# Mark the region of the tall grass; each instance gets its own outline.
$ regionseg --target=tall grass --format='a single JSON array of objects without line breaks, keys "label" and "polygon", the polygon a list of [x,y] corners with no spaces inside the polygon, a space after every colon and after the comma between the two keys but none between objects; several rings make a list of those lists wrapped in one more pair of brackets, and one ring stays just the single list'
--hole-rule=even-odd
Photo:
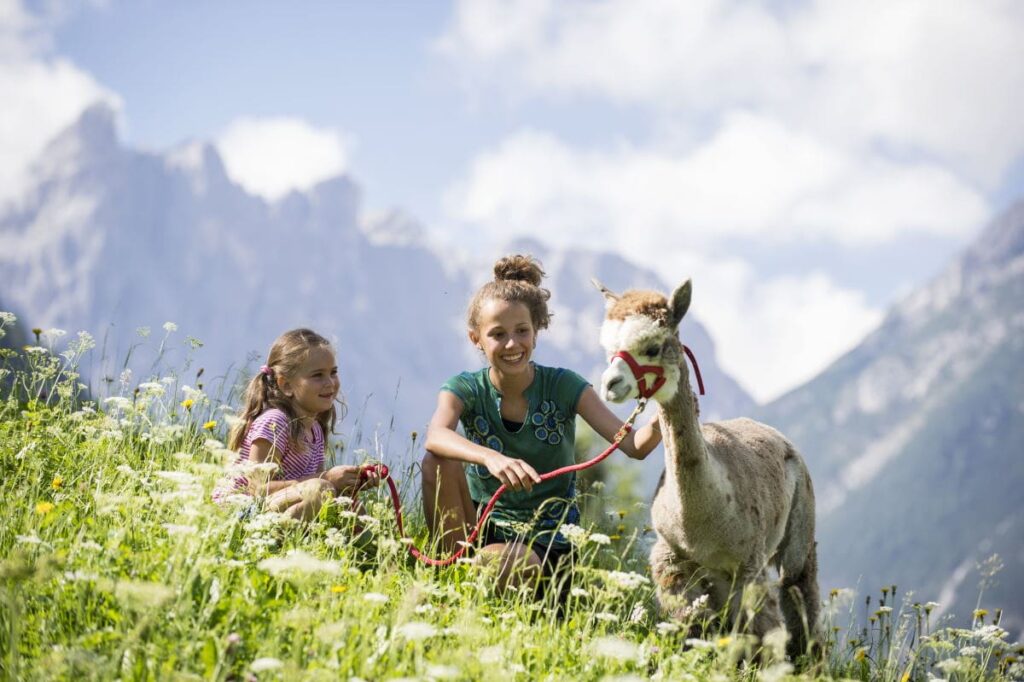
[{"label": "tall grass", "polygon": [[[529,588],[498,595],[489,570],[467,561],[439,571],[410,561],[385,496],[363,493],[364,510],[355,511],[344,498],[326,507],[316,521],[303,526],[252,508],[249,498],[215,505],[209,494],[233,457],[222,442],[231,415],[221,402],[232,397],[230,381],[210,397],[193,371],[191,384],[155,363],[151,375],[136,383],[126,371],[88,392],[77,372],[93,344],[86,334],[66,342],[59,333],[38,333],[33,347],[0,350],[0,497],[0,675],[6,679],[517,679],[778,679],[797,674],[780,655],[781,637],[759,643],[715,623],[669,622],[658,616],[638,540],[645,532],[634,499],[613,494],[613,482],[589,480],[583,498],[588,527],[576,533],[579,558],[566,578],[564,605],[553,588],[538,600]],[[844,592],[830,596],[831,626],[825,661],[804,667],[799,676],[897,680],[936,677],[971,679],[1020,677],[1024,672],[999,627],[981,615],[972,630],[931,629],[927,605],[882,611],[862,630],[853,609],[843,613]],[[426,537],[415,488],[416,438],[374,439],[370,452],[335,451],[336,462],[367,458],[406,462],[399,473],[410,539],[422,545]],[[176,338],[168,326],[158,356]],[[0,335],[14,320],[0,316]],[[371,529],[354,540],[356,524]],[[894,588],[886,606],[897,603]]]}]

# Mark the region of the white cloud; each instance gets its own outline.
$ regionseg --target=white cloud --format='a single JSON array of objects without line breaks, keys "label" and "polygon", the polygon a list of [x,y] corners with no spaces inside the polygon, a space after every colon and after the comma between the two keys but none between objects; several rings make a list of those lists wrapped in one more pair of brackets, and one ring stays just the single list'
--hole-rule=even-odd
[{"label": "white cloud", "polygon": [[271,201],[281,198],[292,190],[307,190],[319,182],[338,175],[346,170],[351,141],[334,130],[316,128],[299,118],[276,117],[272,118],[243,118],[233,121],[216,142],[230,176],[250,192],[261,195]]},{"label": "white cloud", "polygon": [[116,94],[102,86],[90,75],[66,59],[45,55],[49,41],[50,19],[35,16],[25,10],[20,3],[9,0],[0,0],[0,90],[5,100],[0,110],[0,204],[14,199],[26,188],[28,167],[53,137],[76,120],[84,109],[100,100],[116,109],[120,109],[120,101]]},{"label": "white cloud", "polygon": [[599,236],[622,249],[673,246],[706,249],[729,236],[753,237],[780,244],[812,236],[843,244],[878,244],[910,232],[962,236],[974,229],[988,216],[984,198],[940,167],[923,163],[901,165],[876,156],[863,156],[788,129],[776,121],[747,114],[728,115],[722,128],[697,148],[684,152],[623,145],[601,152],[575,150],[550,134],[525,130],[506,139],[496,149],[478,155],[466,175],[445,194],[445,211],[454,219],[469,225],[538,236],[550,241],[571,243]]},{"label": "white cloud", "polygon": [[740,107],[754,110],[796,129],[812,131],[846,145],[884,144],[897,149],[937,157],[987,187],[995,186],[1008,166],[1024,151],[1024,130],[1018,116],[1024,105],[1024,4],[1010,0],[959,2],[952,0],[867,0],[855,3],[816,1],[774,12],[763,6],[729,0],[657,0],[553,1],[462,0],[438,45],[440,50],[482,83],[500,83],[501,92],[514,96],[570,93],[640,104],[662,115],[687,119],[695,126],[705,118]]}]

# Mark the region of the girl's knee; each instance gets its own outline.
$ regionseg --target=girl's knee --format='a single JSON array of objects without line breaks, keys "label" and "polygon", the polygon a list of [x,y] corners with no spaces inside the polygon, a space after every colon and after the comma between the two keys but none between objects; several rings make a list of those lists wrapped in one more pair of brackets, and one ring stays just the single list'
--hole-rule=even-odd
[{"label": "girl's knee", "polygon": [[423,485],[435,488],[441,482],[451,480],[454,475],[462,473],[462,466],[461,462],[440,457],[428,451],[425,454],[421,462]]}]

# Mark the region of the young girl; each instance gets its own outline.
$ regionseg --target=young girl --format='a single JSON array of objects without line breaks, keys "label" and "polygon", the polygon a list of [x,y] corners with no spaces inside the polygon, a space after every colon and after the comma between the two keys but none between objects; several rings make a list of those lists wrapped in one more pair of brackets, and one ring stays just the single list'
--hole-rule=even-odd
[{"label": "young girl", "polygon": [[[231,489],[265,497],[265,509],[286,514],[296,519],[309,520],[318,513],[325,496],[352,492],[360,483],[360,468],[356,466],[336,466],[324,472],[326,434],[332,432],[336,419],[335,403],[339,393],[340,385],[334,351],[325,338],[308,329],[296,329],[284,333],[273,343],[266,363],[248,384],[244,397],[245,407],[240,416],[241,422],[231,431],[228,448],[239,452],[235,464],[268,462],[278,465],[273,477],[265,481],[250,480],[242,476],[223,482],[214,493],[215,499],[222,499]],[[368,471],[364,485],[376,485],[380,477]]]},{"label": "young girl", "polygon": [[[475,372],[463,372],[444,383],[427,433],[423,463],[423,498],[425,515],[433,537],[440,535],[440,546],[449,551],[466,538],[482,506],[503,483],[510,489],[497,502],[482,533],[484,558],[499,559],[499,589],[542,574],[550,574],[569,550],[569,543],[558,531],[560,522],[575,523],[580,518],[575,502],[575,473],[540,481],[540,474],[574,463],[575,416],[579,414],[598,434],[611,441],[623,422],[607,408],[587,381],[570,370],[535,365],[531,360],[539,331],[549,327],[548,291],[540,287],[544,273],[537,261],[527,256],[509,256],[494,265],[495,278],[476,293],[468,308],[468,338],[484,354],[489,366]],[[662,440],[655,418],[649,424],[626,436],[619,447],[630,457],[643,460]],[[465,437],[455,430],[461,420]]]}]

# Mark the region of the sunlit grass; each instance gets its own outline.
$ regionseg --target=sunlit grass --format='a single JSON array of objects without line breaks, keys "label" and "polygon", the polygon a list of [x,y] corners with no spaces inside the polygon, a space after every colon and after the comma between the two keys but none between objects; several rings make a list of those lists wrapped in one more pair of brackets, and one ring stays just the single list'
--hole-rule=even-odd
[{"label": "sunlit grass", "polygon": [[[458,679],[780,679],[797,673],[781,656],[785,638],[756,643],[739,632],[720,632],[716,623],[670,622],[658,616],[639,540],[644,535],[642,509],[608,482],[584,482],[585,524],[573,533],[580,550],[560,607],[553,588],[539,601],[529,589],[496,596],[492,575],[469,561],[439,571],[410,561],[386,495],[362,493],[358,510],[344,497],[325,507],[318,520],[305,526],[259,510],[244,495],[215,505],[210,494],[234,456],[222,443],[232,412],[205,392],[199,371],[188,382],[154,362],[152,374],[135,380],[126,368],[91,395],[76,370],[93,345],[89,336],[37,331],[32,347],[0,351],[0,492],[5,510],[0,532],[0,672],[4,679]],[[976,679],[1021,676],[1018,655],[990,614],[978,612],[974,629],[956,630],[930,623],[930,606],[899,601],[894,586],[864,620],[845,591],[831,593],[825,661],[799,672],[808,678],[911,679]],[[410,539],[422,545],[426,537],[414,486],[416,437],[384,439],[394,448],[335,452],[336,461],[375,459],[408,463],[398,471]],[[158,359],[175,337],[172,324],[159,342]],[[353,542],[356,525],[369,529]],[[0,331],[14,320],[0,315]]]}]

